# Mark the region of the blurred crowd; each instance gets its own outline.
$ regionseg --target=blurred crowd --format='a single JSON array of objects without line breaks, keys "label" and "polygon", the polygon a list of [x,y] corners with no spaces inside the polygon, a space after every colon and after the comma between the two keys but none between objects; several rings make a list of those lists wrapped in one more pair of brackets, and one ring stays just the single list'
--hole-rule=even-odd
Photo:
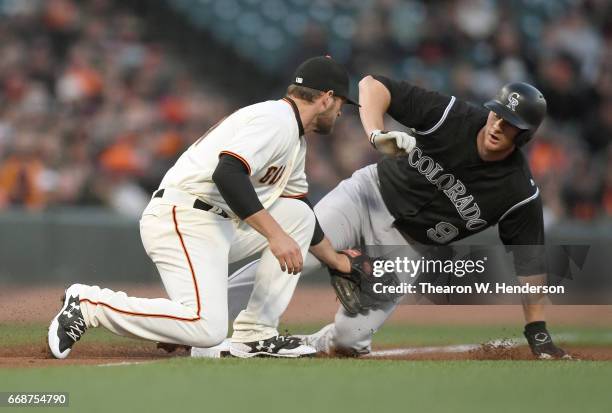
[{"label": "blurred crowd", "polygon": [[[490,99],[503,84],[512,81],[527,81],[537,85],[547,99],[549,116],[534,140],[525,150],[534,175],[543,195],[546,222],[550,224],[561,219],[592,220],[612,215],[612,3],[606,0],[578,1],[550,0],[467,0],[431,2],[411,0],[406,1],[378,0],[361,9],[357,17],[347,61],[352,74],[377,73],[408,80],[422,86],[455,95],[478,105]],[[313,24],[308,27],[301,47],[295,57],[295,62],[325,48],[328,40],[326,27]],[[340,167],[343,176],[356,167],[371,160],[371,153],[364,148],[362,152],[339,148],[332,156]],[[357,118],[342,124],[338,139],[361,138]],[[327,176],[329,167],[317,163],[323,176]]]},{"label": "blurred crowd", "polygon": [[70,205],[106,205],[126,215],[138,216],[166,171],[184,149],[220,118],[233,108],[225,97],[210,90],[205,83],[199,83],[168,47],[147,39],[141,20],[133,14],[117,9],[107,0],[89,1],[86,8],[79,2],[68,0],[29,1],[0,1],[3,7],[0,21],[0,209],[18,205],[33,210]]},{"label": "blurred crowd", "polygon": [[[33,210],[69,205],[106,205],[124,214],[137,217],[162,177],[180,153],[214,123],[241,104],[229,91],[216,91],[213,80],[191,70],[188,63],[177,57],[174,45],[152,40],[139,16],[118,8],[109,0],[92,0],[85,4],[71,0],[0,0],[0,209],[20,205]],[[591,220],[612,215],[612,17],[609,1],[515,0],[462,0],[454,1],[380,0],[363,2],[356,15],[349,42],[337,56],[347,64],[356,81],[365,73],[387,74],[478,103],[490,98],[507,81],[524,80],[535,83],[548,99],[549,117],[526,152],[544,199],[547,222],[568,218]],[[368,144],[355,112],[347,108],[332,137],[311,136],[307,170],[314,201],[358,168],[379,158]],[[279,68],[279,78],[287,79],[297,61],[336,50],[326,26],[312,21],[285,67]],[[269,91],[262,91],[262,99],[270,98]]]}]

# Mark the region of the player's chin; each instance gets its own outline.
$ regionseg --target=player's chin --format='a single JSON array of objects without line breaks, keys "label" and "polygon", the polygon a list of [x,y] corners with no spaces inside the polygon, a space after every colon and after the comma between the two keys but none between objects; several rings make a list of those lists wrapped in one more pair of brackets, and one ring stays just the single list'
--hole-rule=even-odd
[{"label": "player's chin", "polygon": [[317,123],[317,124],[314,130],[317,133],[323,135],[328,135],[332,133],[333,131],[334,124],[325,124]]},{"label": "player's chin", "polygon": [[490,152],[503,152],[507,150],[511,144],[509,145],[505,142],[501,140],[486,139],[485,142],[485,148]]},{"label": "player's chin", "polygon": [[315,123],[314,131],[319,134],[324,135],[328,135],[332,133],[337,117],[338,116],[329,116],[329,114],[323,113],[318,116]]}]

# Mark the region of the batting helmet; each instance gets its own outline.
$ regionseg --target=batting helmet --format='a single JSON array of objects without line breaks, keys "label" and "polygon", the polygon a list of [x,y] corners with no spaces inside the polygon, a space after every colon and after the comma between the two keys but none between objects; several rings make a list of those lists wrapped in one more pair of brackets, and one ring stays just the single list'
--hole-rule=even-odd
[{"label": "batting helmet", "polygon": [[495,98],[485,103],[484,106],[495,113],[503,119],[521,130],[515,139],[515,144],[520,147],[528,142],[532,137],[544,118],[546,113],[546,101],[542,93],[536,88],[529,84],[521,82],[515,82],[504,85]]}]

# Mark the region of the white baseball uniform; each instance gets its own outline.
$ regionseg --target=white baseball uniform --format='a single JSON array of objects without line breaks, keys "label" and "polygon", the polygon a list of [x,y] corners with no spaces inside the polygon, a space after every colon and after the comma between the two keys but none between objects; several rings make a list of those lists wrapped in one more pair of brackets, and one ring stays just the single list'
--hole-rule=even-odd
[{"label": "white baseball uniform", "polygon": [[[393,225],[394,219],[385,205],[380,193],[376,165],[370,165],[355,172],[350,178],[343,181],[317,203],[314,209],[318,220],[324,232],[334,248],[340,250],[354,247],[362,243],[372,246],[407,246],[400,252],[406,256],[413,251],[403,236]],[[333,347],[339,345],[347,349],[351,349],[358,353],[370,352],[373,333],[377,331],[396,308],[397,303],[388,303],[375,310],[370,310],[367,314],[349,315],[341,305],[336,314],[334,322],[308,338],[318,351],[328,351]],[[236,316],[247,301],[255,281],[257,261],[254,261],[234,272],[229,279],[229,311],[230,317]],[[304,263],[303,276],[322,268],[322,263],[309,253]],[[411,281],[402,277],[401,282]]]},{"label": "white baseball uniform", "polygon": [[[123,293],[92,286],[83,287],[79,294],[84,318],[89,327],[103,326],[118,334],[162,342],[204,347],[214,346],[226,338],[228,327],[228,264],[263,250],[261,261],[257,268],[253,290],[247,305],[235,319],[233,340],[239,342],[261,340],[277,335],[278,321],[289,302],[299,277],[282,272],[277,260],[269,250],[267,240],[235,215],[230,209],[211,178],[223,153],[234,156],[244,163],[259,200],[279,224],[300,245],[302,256],[306,256],[315,226],[314,213],[304,202],[294,199],[306,194],[308,187],[304,170],[306,147],[298,111],[291,100],[286,99],[263,102],[240,109],[217,124],[189,148],[163,178],[159,188],[164,190],[162,196],[153,198],[143,213],[140,228],[144,248],[157,267],[169,298],[149,299],[130,297]],[[193,207],[197,199],[213,207],[207,211]]]}]

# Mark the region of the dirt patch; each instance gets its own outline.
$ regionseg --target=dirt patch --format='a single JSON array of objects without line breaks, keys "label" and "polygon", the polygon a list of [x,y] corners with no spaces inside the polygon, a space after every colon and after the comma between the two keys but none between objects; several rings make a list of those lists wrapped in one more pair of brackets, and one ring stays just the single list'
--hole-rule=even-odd
[{"label": "dirt patch", "polygon": [[[540,362],[554,362],[560,360],[536,360],[527,346],[513,347],[515,346],[495,346],[485,344],[469,350],[459,352],[442,350],[436,351],[428,351],[377,357],[367,357],[378,360],[437,360],[441,361],[448,360],[490,360],[494,361],[499,360],[528,360]],[[566,351],[573,357],[573,361],[612,361],[612,348],[601,347],[577,346],[563,346]],[[414,348],[406,350],[418,350],[418,348]]]},{"label": "dirt patch", "polygon": [[64,360],[54,359],[49,353],[46,344],[32,344],[6,347],[0,348],[0,368],[7,367],[38,367],[72,365],[97,365],[128,362],[140,362],[188,356],[188,352],[180,349],[171,354],[156,348],[155,343],[142,343],[125,345],[86,343],[77,343],[68,358]]},{"label": "dirt patch", "polygon": [[[124,345],[79,343],[74,349],[68,358],[64,360],[57,360],[52,358],[44,345],[35,345],[13,346],[0,349],[0,368],[23,368],[46,367],[72,365],[97,365],[131,363],[138,363],[168,359],[178,357],[188,357],[189,353],[182,348],[171,354],[157,348],[151,343]],[[406,354],[399,354],[371,357],[364,357],[372,360],[398,360],[419,361],[430,360],[434,361],[457,360],[527,360],[536,361],[527,346],[494,346],[485,344],[478,347],[463,351],[447,351],[442,348],[436,351],[431,351],[424,347],[416,347],[396,350],[405,350]],[[612,361],[612,348],[578,346],[564,347],[577,361]]]},{"label": "dirt patch", "polygon": [[468,352],[469,356],[477,360],[519,360],[527,358],[525,357],[533,358],[533,357],[528,347],[521,348],[513,345],[512,341],[502,341],[501,343],[495,344],[486,343],[479,346],[479,347]]},{"label": "dirt patch", "polygon": [[[189,355],[184,350],[169,354],[157,348],[154,343],[141,342],[112,344],[78,343],[68,359],[59,361],[48,357],[45,341],[42,337],[39,342],[30,345],[6,346],[0,349],[0,367],[37,367],[76,364],[100,365],[109,363],[142,362]],[[522,310],[520,306],[509,306],[400,305],[387,322],[406,325],[522,325]],[[63,286],[44,287],[38,286],[4,286],[0,291],[0,323],[25,324],[49,322],[59,309],[59,298],[63,292]],[[297,290],[288,309],[282,319],[282,323],[314,323],[331,322],[339,305],[333,292],[328,286],[301,285]],[[534,360],[527,347],[496,348],[483,346],[455,352],[442,351],[414,352],[383,357],[396,360]],[[612,306],[550,306],[547,313],[550,325],[612,326]],[[155,298],[167,296],[162,287],[157,285],[144,285],[124,284],[111,286],[115,290],[127,291],[131,296]],[[612,360],[612,348],[596,347],[571,347],[563,347],[582,360]]]}]

